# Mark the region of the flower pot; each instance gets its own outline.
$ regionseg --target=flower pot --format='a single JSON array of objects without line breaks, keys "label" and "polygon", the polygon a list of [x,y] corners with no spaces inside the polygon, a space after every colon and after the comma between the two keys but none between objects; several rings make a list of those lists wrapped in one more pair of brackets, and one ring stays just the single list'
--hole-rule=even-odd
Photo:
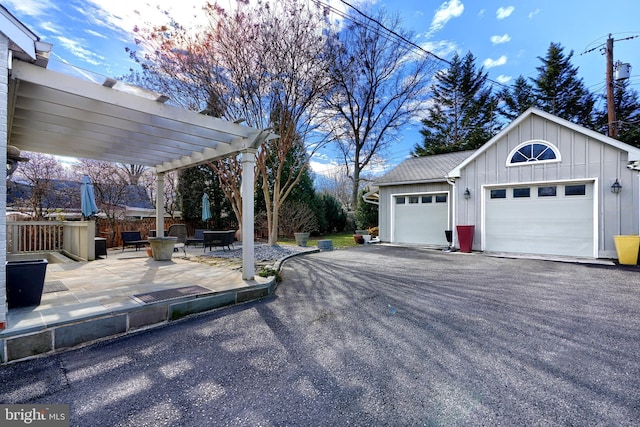
[{"label": "flower pot", "polygon": [[174,251],[173,250],[177,241],[177,237],[152,237],[148,239],[151,246],[153,256],[154,260],[160,261],[165,260],[171,260]]},{"label": "flower pot", "polygon": [[40,260],[20,261],[6,261],[6,291],[7,305],[9,309],[13,308],[35,306],[40,304],[42,296],[48,261],[45,258]]},{"label": "flower pot", "polygon": [[471,225],[458,225],[457,228],[458,237],[460,249],[461,252],[469,253],[472,251],[472,247],[475,228],[475,226]]},{"label": "flower pot", "polygon": [[152,249],[150,248],[146,248],[146,252],[149,257],[151,257],[153,254]]},{"label": "flower pot", "polygon": [[640,246],[640,236],[628,235],[615,235],[614,240],[619,264],[626,265],[638,265],[638,257]]},{"label": "flower pot", "polygon": [[317,247],[322,251],[332,251],[333,249],[333,245],[332,240],[328,239],[324,239],[326,240],[318,240],[317,243]]},{"label": "flower pot", "polygon": [[299,233],[294,233],[295,239],[298,246],[305,247],[307,246],[308,241],[310,234],[309,232],[301,232]]}]

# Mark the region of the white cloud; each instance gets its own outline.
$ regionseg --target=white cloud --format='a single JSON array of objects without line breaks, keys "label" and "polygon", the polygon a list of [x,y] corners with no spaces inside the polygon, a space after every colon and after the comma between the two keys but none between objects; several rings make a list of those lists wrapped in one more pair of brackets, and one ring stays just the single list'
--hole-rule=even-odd
[{"label": "white cloud", "polygon": [[507,61],[507,55],[503,55],[497,59],[493,60],[495,59],[488,58],[484,60],[483,64],[485,68],[493,68],[493,67],[505,65]]},{"label": "white cloud", "polygon": [[44,14],[51,9],[60,10],[52,1],[46,0],[3,0],[2,2],[4,7],[10,11],[17,14],[24,14],[29,16],[36,17]]},{"label": "white cloud", "polygon": [[496,81],[502,84],[506,84],[512,80],[512,76],[499,75],[496,79]]},{"label": "white cloud", "polygon": [[495,45],[509,42],[512,38],[507,34],[501,35],[503,36],[495,35],[491,36],[490,41]]},{"label": "white cloud", "polygon": [[499,20],[504,19],[510,16],[513,12],[515,8],[514,6],[508,6],[506,7],[501,7],[497,9],[496,14],[496,18]]},{"label": "white cloud", "polygon": [[538,7],[536,10],[531,12],[528,14],[528,18],[531,19],[540,12],[540,10]]},{"label": "white cloud", "polygon": [[40,28],[41,28],[45,31],[49,32],[52,34],[61,34],[62,30],[55,24],[49,21],[40,24]]},{"label": "white cloud", "polygon": [[481,18],[483,18],[484,17],[486,13],[486,9],[482,9],[478,12],[478,16]]},{"label": "white cloud", "polygon": [[422,48],[440,57],[448,57],[459,48],[456,43],[452,41],[442,40],[432,42],[426,42],[420,45]]},{"label": "white cloud", "polygon": [[318,175],[326,177],[334,177],[337,175],[346,174],[345,166],[334,161],[331,161],[327,163],[311,160],[309,163],[311,170]]},{"label": "white cloud", "polygon": [[64,37],[57,37],[57,40],[69,51],[75,56],[82,60],[87,62],[93,65],[97,65],[104,60],[104,57],[100,56],[93,52],[82,47],[84,43],[81,41],[74,40]]},{"label": "white cloud", "polygon": [[448,21],[453,18],[458,17],[463,13],[464,9],[464,5],[458,0],[449,0],[442,3],[439,9],[435,13],[430,26],[429,33],[433,33],[441,30]]},{"label": "white cloud", "polygon": [[203,2],[196,0],[185,0],[178,2],[171,0],[155,0],[151,2],[140,2],[128,0],[89,0],[90,5],[85,5],[77,10],[85,16],[86,20],[92,24],[112,30],[116,29],[126,38],[133,39],[133,30],[136,26],[142,27],[158,25],[168,23],[171,18],[184,25],[194,28],[194,32],[197,26],[206,23],[206,14],[202,12]]},{"label": "white cloud", "polygon": [[105,35],[96,31],[89,29],[85,29],[85,32],[90,35],[100,38],[106,39],[109,38]]}]

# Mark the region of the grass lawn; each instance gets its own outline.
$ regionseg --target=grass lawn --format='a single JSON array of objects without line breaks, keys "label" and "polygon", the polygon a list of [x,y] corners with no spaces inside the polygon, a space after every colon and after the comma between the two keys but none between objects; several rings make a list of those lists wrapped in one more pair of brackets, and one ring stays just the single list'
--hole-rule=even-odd
[{"label": "grass lawn", "polygon": [[[312,236],[309,238],[307,246],[310,247],[317,247],[317,240],[332,240],[334,249],[357,246],[355,242],[353,237],[353,233],[349,232],[342,232],[344,233],[329,234],[321,236]],[[295,240],[291,239],[282,239],[277,243],[284,245],[296,245]]]}]

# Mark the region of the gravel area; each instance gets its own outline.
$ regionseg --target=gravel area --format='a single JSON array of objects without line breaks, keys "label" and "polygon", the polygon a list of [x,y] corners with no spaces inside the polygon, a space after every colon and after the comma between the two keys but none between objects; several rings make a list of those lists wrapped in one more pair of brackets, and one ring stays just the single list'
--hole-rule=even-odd
[{"label": "gravel area", "polygon": [[[303,247],[292,245],[271,245],[260,243],[256,243],[254,249],[254,256],[256,261],[275,261],[300,253],[316,251],[318,249],[314,247]],[[216,250],[205,253],[205,256],[210,257],[232,259],[242,259],[242,245],[239,243],[235,243],[232,250]]]}]

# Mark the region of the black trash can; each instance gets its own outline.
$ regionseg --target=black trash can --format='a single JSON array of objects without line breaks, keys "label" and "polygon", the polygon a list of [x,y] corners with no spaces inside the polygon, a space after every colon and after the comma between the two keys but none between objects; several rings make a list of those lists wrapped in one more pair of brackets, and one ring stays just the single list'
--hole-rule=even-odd
[{"label": "black trash can", "polygon": [[7,304],[9,309],[23,307],[36,306],[40,304],[42,295],[48,261],[44,259],[39,260],[17,261],[6,261],[6,290]]}]

